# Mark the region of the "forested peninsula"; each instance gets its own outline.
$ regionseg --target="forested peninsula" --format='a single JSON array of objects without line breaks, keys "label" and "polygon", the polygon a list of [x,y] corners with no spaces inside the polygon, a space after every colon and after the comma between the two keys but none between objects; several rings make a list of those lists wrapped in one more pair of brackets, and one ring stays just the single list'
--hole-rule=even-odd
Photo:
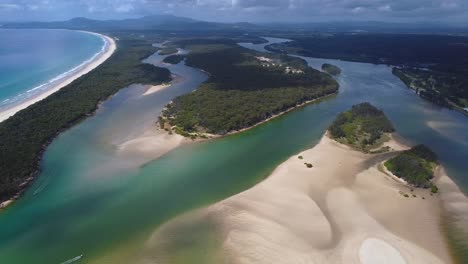
[{"label": "forested peninsula", "polygon": [[167,130],[173,130],[177,133],[192,137],[203,136],[207,133],[221,135],[251,127],[273,116],[315,99],[336,93],[338,89],[338,83],[329,75],[308,67],[306,62],[301,59],[283,55],[257,52],[238,46],[233,40],[223,39],[213,40],[205,39],[176,41],[170,44],[190,51],[186,58],[187,65],[204,70],[210,74],[210,78],[196,91],[176,98],[169,104],[160,117],[160,125]]},{"label": "forested peninsula", "polygon": [[7,200],[21,193],[38,173],[42,154],[48,145],[58,133],[84,119],[96,110],[99,103],[114,94],[119,90],[135,83],[156,84],[170,81],[170,72],[166,69],[140,62],[145,58],[153,54],[157,50],[150,41],[126,35],[119,36],[116,52],[104,63],[89,73],[77,79],[64,88],[43,100],[19,112],[0,124],[0,201]]}]

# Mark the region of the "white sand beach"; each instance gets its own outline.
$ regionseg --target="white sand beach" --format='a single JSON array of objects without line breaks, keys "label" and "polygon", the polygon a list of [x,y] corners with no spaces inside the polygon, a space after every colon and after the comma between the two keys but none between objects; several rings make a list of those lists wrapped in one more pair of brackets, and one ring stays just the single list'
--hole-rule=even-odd
[{"label": "white sand beach", "polygon": [[155,93],[171,86],[172,84],[168,83],[170,84],[166,84],[154,85],[148,87],[148,88],[143,95],[149,95]]},{"label": "white sand beach", "polygon": [[[410,187],[390,177],[379,169],[379,165],[395,153],[388,153],[371,155],[355,151],[324,136],[315,147],[293,156],[278,167],[274,171],[267,179],[248,190],[208,207],[179,217],[163,225],[146,244],[156,253],[163,243],[188,226],[195,229],[193,218],[198,222],[201,214],[207,223],[212,223],[219,232],[220,247],[226,263],[258,264],[285,263],[380,263],[405,264],[452,263],[444,233],[441,229],[441,200],[438,194],[431,197],[429,189],[416,189],[412,191]],[[396,142],[389,142],[394,148],[404,146]],[[305,162],[313,164],[312,168],[305,167]],[[154,263],[145,259],[144,263]]]},{"label": "white sand beach", "polygon": [[19,111],[24,109],[33,104],[44,99],[54,93],[66,86],[72,82],[76,79],[89,72],[101,64],[109,58],[113,54],[116,49],[116,44],[114,40],[110,37],[100,34],[92,32],[87,32],[87,33],[96,35],[102,37],[106,42],[106,46],[103,52],[96,56],[93,60],[76,70],[76,72],[56,81],[56,83],[53,83],[51,87],[43,92],[35,96],[30,98],[26,101],[0,112],[0,122],[5,120],[12,116]]}]

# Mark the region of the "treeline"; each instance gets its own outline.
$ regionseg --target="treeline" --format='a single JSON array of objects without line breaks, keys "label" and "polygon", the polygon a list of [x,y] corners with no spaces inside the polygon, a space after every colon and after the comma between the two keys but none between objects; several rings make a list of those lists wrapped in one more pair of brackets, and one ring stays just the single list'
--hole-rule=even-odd
[{"label": "treeline", "polygon": [[[241,47],[231,40],[222,39],[216,40],[197,39],[180,41],[173,44],[191,51],[186,57],[186,65],[202,69],[210,74],[209,79],[197,91],[175,98],[163,113],[163,118],[171,125],[177,127],[176,131],[195,132],[205,132],[217,134],[225,134],[231,131],[238,130],[252,126],[274,115],[310,100],[337,92],[338,84],[328,75],[307,67],[306,62],[300,59],[281,55],[273,55],[255,52]],[[286,67],[293,67],[304,72],[296,74],[286,74]],[[267,63],[259,61],[256,56],[267,57],[276,63]]]},{"label": "treeline", "polygon": [[[468,37],[464,36],[405,34],[356,34],[334,34],[326,37],[319,34],[312,36],[304,34],[303,36],[296,34],[292,37],[294,41],[285,43],[269,45],[267,49],[274,52],[295,54],[312,57],[327,58],[369,63],[395,65],[402,67],[399,71],[392,71],[408,85],[410,81],[402,75],[414,75],[421,82],[428,83],[417,93],[422,97],[437,104],[444,106],[468,107]],[[287,33],[280,37],[288,37]]]},{"label": "treeline", "polygon": [[416,69],[405,67],[394,67],[391,72],[401,79],[405,83],[407,87],[415,90],[418,95],[425,99],[442,106],[450,107],[454,105],[460,107],[468,107],[468,75],[465,74],[449,73],[437,71]]},{"label": "treeline", "polygon": [[433,192],[437,192],[437,187],[433,186],[431,180],[434,176],[434,170],[438,160],[437,155],[427,147],[423,145],[418,145],[408,150],[404,151],[397,156],[385,162],[384,164],[390,172],[403,179],[413,186],[418,187],[427,188],[431,187]]},{"label": "treeline", "polygon": [[89,73],[79,78],[64,88],[43,100],[19,112],[0,124],[0,200],[8,199],[23,189],[21,185],[28,178],[37,174],[42,153],[51,140],[62,130],[67,128],[85,118],[96,110],[98,103],[106,99],[120,89],[135,83],[159,84],[170,80],[170,72],[166,69],[147,64],[142,64],[141,60],[153,54],[156,50],[151,43],[141,39],[120,38],[117,50],[107,61]]},{"label": "treeline", "polygon": [[329,130],[331,137],[341,142],[352,146],[359,149],[366,150],[375,147],[376,143],[380,143],[385,133],[395,132],[393,126],[383,112],[379,109],[367,102],[352,106],[349,111],[340,113],[329,128]]},{"label": "treeline", "polygon": [[173,64],[177,64],[181,62],[185,57],[182,55],[170,55],[163,59],[163,62],[166,63]]},{"label": "treeline", "polygon": [[179,51],[175,48],[171,47],[165,47],[163,48],[159,51],[160,56],[161,55],[170,55],[178,52]]},{"label": "treeline", "polygon": [[324,63],[321,67],[321,69],[329,74],[333,75],[337,75],[341,74],[341,69],[338,67],[334,65],[326,63]]},{"label": "treeline", "polygon": [[337,59],[352,61],[374,63],[380,63],[396,65],[421,66],[425,64],[431,68],[446,71],[457,71],[462,67],[468,65],[468,37],[460,36],[436,35],[402,34],[367,34],[369,33],[357,34],[353,33],[351,34],[336,34],[325,36],[318,34],[314,36],[307,34],[303,36],[294,36],[292,42],[269,45],[267,48],[274,51],[295,53],[304,56]]}]

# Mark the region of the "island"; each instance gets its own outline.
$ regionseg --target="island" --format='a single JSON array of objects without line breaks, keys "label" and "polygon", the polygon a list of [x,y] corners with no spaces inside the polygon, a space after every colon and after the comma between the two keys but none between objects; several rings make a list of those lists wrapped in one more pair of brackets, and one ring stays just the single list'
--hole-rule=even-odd
[{"label": "island", "polygon": [[338,67],[334,65],[326,63],[324,63],[321,67],[321,69],[331,75],[335,76],[341,74],[341,69]]},{"label": "island", "polygon": [[184,60],[186,58],[182,55],[172,55],[165,57],[163,60],[164,63],[175,64],[177,64]]},{"label": "island", "polygon": [[394,132],[394,127],[382,111],[369,103],[365,102],[354,106],[348,111],[340,113],[329,128],[330,136],[337,141],[362,151],[367,152],[377,148],[389,139],[388,134]]},{"label": "island", "polygon": [[434,171],[438,163],[437,155],[430,149],[424,145],[418,145],[408,150],[404,151],[395,157],[389,160],[384,163],[385,167],[392,173],[398,177],[403,179],[409,184],[416,187],[426,188],[430,187],[432,192],[436,193],[438,189],[431,181],[434,177]]},{"label": "island", "polygon": [[174,54],[178,52],[177,48],[171,47],[166,47],[162,48],[159,52],[159,55],[170,55]]},{"label": "island", "polygon": [[271,54],[252,51],[241,47],[231,40],[208,40],[207,39],[177,41],[170,45],[181,47],[190,51],[186,58],[187,65],[204,70],[210,74],[210,79],[194,92],[176,98],[168,105],[159,118],[161,127],[192,138],[203,137],[210,134],[223,135],[251,127],[280,114],[323,97],[335,94],[338,90],[339,84],[329,75],[308,67],[304,60],[285,55]]}]

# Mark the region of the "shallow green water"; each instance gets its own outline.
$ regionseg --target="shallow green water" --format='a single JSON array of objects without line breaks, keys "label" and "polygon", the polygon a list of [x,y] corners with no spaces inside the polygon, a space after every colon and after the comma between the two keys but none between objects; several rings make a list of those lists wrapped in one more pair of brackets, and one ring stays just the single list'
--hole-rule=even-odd
[{"label": "shallow green water", "polygon": [[[317,104],[310,105],[243,133],[216,140],[184,146],[173,151],[155,161],[149,162],[142,157],[126,158],[116,155],[114,145],[141,131],[142,127],[151,125],[163,105],[176,95],[190,91],[206,78],[202,73],[181,65],[171,66],[171,70],[188,78],[173,87],[146,97],[141,97],[142,87],[136,86],[124,90],[105,104],[96,115],[58,137],[47,150],[43,164],[43,171],[34,185],[22,199],[0,215],[0,263],[60,263],[83,254],[82,264],[107,254],[116,254],[115,250],[131,246],[140,247],[161,223],[182,212],[212,203],[248,188],[266,176],[279,164],[290,156],[316,144],[336,114],[359,102],[368,101],[385,110],[400,135],[412,142],[428,144],[439,154],[450,175],[466,189],[468,185],[468,178],[464,173],[468,168],[468,121],[461,114],[437,107],[418,98],[398,80],[387,66],[315,59],[307,59],[311,65],[317,66],[326,61],[340,66],[344,73],[338,78],[341,86],[339,95]],[[155,56],[149,60],[157,64],[160,60],[160,56]],[[129,259],[121,259],[121,263],[127,263]]]}]

